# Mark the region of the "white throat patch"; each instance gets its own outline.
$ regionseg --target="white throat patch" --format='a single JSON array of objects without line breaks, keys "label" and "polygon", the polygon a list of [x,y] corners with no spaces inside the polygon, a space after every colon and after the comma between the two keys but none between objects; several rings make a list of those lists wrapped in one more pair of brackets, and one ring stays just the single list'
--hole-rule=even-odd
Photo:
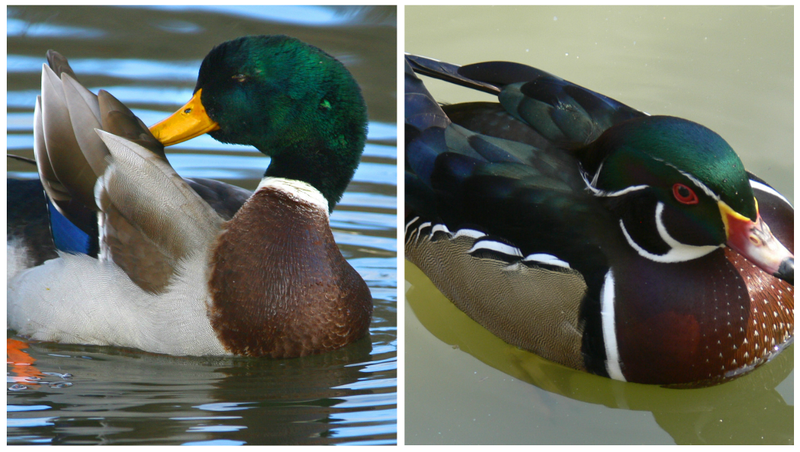
[{"label": "white throat patch", "polygon": [[660,255],[654,254],[649,252],[636,243],[626,230],[623,219],[620,219],[620,227],[628,243],[639,255],[655,262],[668,263],[682,262],[696,259],[710,253],[724,245],[718,246],[711,245],[703,246],[697,246],[684,244],[679,242],[670,236],[663,222],[662,216],[664,208],[664,204],[660,202],[657,205],[655,214],[656,218],[656,225],[660,238],[671,248],[666,254]]}]

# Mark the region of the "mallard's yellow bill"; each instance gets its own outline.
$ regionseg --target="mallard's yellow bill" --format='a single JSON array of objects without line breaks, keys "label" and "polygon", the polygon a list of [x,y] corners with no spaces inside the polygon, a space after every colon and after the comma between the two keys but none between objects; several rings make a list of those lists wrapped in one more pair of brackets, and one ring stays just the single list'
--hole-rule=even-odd
[{"label": "mallard's yellow bill", "polygon": [[219,129],[219,125],[208,116],[201,101],[201,97],[202,89],[199,89],[193,96],[183,107],[164,120],[150,127],[151,133],[165,146],[170,146]]}]

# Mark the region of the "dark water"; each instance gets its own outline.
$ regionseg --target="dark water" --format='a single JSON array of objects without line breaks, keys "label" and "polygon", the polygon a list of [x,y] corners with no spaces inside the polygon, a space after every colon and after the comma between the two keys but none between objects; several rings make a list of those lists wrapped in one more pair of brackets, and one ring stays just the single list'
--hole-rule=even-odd
[{"label": "dark water", "polygon": [[[83,84],[92,90],[106,89],[132,108],[149,125],[165,117],[189,99],[201,60],[215,44],[246,34],[287,34],[318,46],[342,61],[352,72],[364,90],[370,114],[369,141],[356,176],[331,218],[335,237],[347,259],[366,280],[374,296],[375,310],[369,338],[335,353],[293,360],[170,357],[114,348],[34,344],[11,358],[7,370],[7,444],[395,444],[397,432],[396,132],[396,10],[392,7],[170,7],[8,7],[8,152],[32,158],[32,112],[46,50],[52,48],[67,56]],[[208,177],[254,189],[269,161],[252,148],[221,144],[206,136],[167,149],[169,160],[183,177]],[[8,160],[8,177],[35,177],[31,166]]]}]

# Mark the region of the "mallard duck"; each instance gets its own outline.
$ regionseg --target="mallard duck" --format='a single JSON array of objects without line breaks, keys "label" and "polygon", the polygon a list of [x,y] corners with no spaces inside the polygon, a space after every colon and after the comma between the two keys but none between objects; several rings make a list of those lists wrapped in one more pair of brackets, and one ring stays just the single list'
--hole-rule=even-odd
[{"label": "mallard duck", "polygon": [[[128,347],[169,355],[230,355],[294,357],[336,350],[368,334],[373,302],[367,284],[342,256],[330,230],[329,215],[353,176],[366,141],[367,110],[357,82],[339,61],[317,48],[287,36],[248,36],[218,45],[203,60],[192,100],[170,117],[149,129],[123,105],[104,90],[96,96],[78,83],[65,58],[50,50],[35,113],[35,152],[40,179],[51,205],[51,225],[56,244],[64,244],[54,260],[28,253],[33,238],[9,224],[9,266],[8,303],[8,327],[33,340]],[[182,179],[169,164],[162,148],[207,132],[221,142],[253,145],[272,160],[254,194],[216,181]],[[9,192],[9,210],[30,208]]]},{"label": "mallard duck", "polygon": [[[405,255],[460,309],[501,339],[565,366],[627,382],[673,385],[703,385],[719,383],[746,373],[780,353],[793,339],[793,207],[784,196],[746,170],[733,149],[718,135],[702,125],[677,117],[651,116],[538,69],[516,63],[494,62],[458,66],[418,56],[406,55],[406,210]],[[416,73],[497,95],[498,102],[478,102],[439,106]]]}]

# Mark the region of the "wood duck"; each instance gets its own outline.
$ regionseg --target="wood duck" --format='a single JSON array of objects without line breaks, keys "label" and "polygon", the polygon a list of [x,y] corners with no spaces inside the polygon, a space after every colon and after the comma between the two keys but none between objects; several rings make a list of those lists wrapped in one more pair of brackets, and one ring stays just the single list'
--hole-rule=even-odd
[{"label": "wood duck", "polygon": [[[149,130],[123,105],[104,90],[96,96],[80,85],[65,58],[51,50],[42,72],[42,94],[36,103],[34,137],[39,180],[9,182],[8,274],[8,327],[33,340],[128,347],[170,355],[239,355],[283,358],[332,351],[368,335],[373,302],[367,284],[342,256],[330,230],[329,215],[352,178],[365,145],[367,112],[358,84],[342,64],[322,50],[286,36],[248,36],[218,45],[203,60],[192,99],[172,116]],[[169,164],[162,147],[207,133],[221,142],[253,145],[272,160],[255,193],[206,179],[181,179]],[[52,229],[53,237],[42,237],[41,231]]]},{"label": "wood duck", "polygon": [[[747,172],[735,152],[719,135],[699,124],[677,117],[651,116],[535,68],[511,62],[490,62],[459,66],[407,54],[405,71],[406,147],[406,210],[405,255],[460,309],[501,339],[565,366],[627,382],[683,386],[711,385],[742,375],[777,355],[793,340],[793,208],[787,199],[759,178]],[[416,73],[496,95],[499,101],[438,105]]]}]

